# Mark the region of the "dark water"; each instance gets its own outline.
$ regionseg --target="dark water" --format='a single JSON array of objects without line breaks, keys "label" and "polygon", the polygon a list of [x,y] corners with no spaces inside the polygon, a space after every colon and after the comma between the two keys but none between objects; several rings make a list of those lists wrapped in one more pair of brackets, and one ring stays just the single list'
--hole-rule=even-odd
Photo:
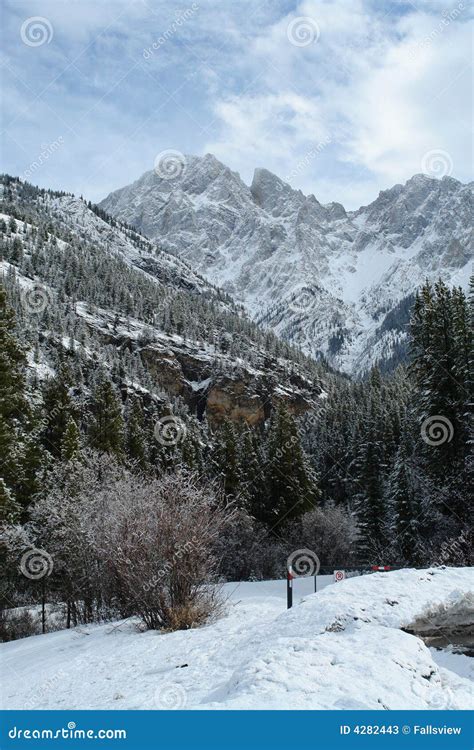
[{"label": "dark water", "polygon": [[469,657],[474,657],[474,634],[470,633],[466,635],[448,636],[447,635],[427,636],[424,637],[419,634],[418,635],[428,647],[433,647],[437,649],[446,649],[448,646],[453,653],[462,654]]}]

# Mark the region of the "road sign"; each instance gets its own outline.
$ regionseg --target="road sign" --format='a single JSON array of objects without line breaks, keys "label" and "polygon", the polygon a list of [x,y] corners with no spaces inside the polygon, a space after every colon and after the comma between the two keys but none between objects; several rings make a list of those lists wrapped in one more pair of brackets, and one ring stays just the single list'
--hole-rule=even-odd
[{"label": "road sign", "polygon": [[346,572],[343,570],[335,570],[334,573],[334,580],[335,582],[339,582],[345,579],[346,577]]}]

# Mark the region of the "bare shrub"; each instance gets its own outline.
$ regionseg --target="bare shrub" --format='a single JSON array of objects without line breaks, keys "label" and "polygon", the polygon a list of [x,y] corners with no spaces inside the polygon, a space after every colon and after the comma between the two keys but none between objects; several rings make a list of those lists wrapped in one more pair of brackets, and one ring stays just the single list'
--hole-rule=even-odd
[{"label": "bare shrub", "polygon": [[11,545],[15,561],[25,548],[33,546],[43,550],[51,561],[51,571],[41,582],[45,588],[48,603],[64,603],[67,625],[107,619],[113,616],[139,616],[149,628],[190,628],[200,624],[219,611],[218,568],[214,543],[234,515],[231,508],[211,485],[204,486],[193,473],[181,471],[155,479],[133,475],[111,458],[91,452],[80,461],[62,466],[52,475],[46,493],[34,505],[28,530]]},{"label": "bare shrub", "polygon": [[292,549],[301,548],[311,549],[318,557],[323,568],[350,564],[353,556],[354,542],[357,531],[353,518],[345,509],[327,504],[325,506],[316,508],[304,514],[296,523],[294,522],[284,530],[284,535]]},{"label": "bare shrub", "polygon": [[50,476],[47,491],[35,504],[31,512],[32,519],[29,530],[35,546],[47,552],[52,557],[53,567],[51,574],[45,579],[48,601],[65,602],[67,626],[105,619],[113,614],[109,583],[106,573],[106,566],[96,545],[96,532],[105,523],[104,514],[109,511],[100,500],[103,493],[117,486],[122,479],[129,474],[110,457],[90,451],[83,456],[81,461],[73,461],[58,466],[57,470]]},{"label": "bare shrub", "polygon": [[268,532],[264,525],[252,517],[244,509],[239,509],[216,540],[215,547],[215,552],[219,559],[219,571],[227,581],[258,580],[276,578],[285,573],[282,569],[283,562],[286,558],[284,544]]},{"label": "bare shrub", "polygon": [[99,495],[98,502],[108,508],[104,515],[104,525],[98,530],[96,542],[101,558],[105,560],[120,609],[123,615],[135,614],[141,617],[148,628],[180,629],[194,627],[202,623],[219,610],[219,588],[208,584],[217,581],[218,567],[212,545],[232,517],[232,511],[216,493],[212,487],[203,487],[195,474],[179,471],[156,480],[137,483],[136,478],[128,477]]}]

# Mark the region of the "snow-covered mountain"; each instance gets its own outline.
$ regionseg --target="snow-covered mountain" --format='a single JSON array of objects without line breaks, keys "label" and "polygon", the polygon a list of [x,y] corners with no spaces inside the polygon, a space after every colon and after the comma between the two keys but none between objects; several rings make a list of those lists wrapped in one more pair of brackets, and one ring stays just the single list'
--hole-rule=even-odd
[{"label": "snow-covered mountain", "polygon": [[183,404],[188,412],[215,425],[227,418],[253,425],[266,421],[274,405],[284,400],[291,412],[300,415],[313,408],[323,391],[319,376],[326,370],[274,336],[268,337],[229,296],[192,270],[186,262],[165,251],[140,234],[73,195],[42,190],[5,176],[0,184],[0,282],[6,285],[28,353],[30,372],[36,381],[52,376],[63,357],[77,355],[86,369],[99,362],[117,374],[123,392],[152,393],[158,403],[177,402],[177,408]]},{"label": "snow-covered mountain", "polygon": [[442,278],[448,283],[466,286],[471,271],[473,252],[473,186],[445,176],[441,181],[417,174],[406,183],[381,192],[375,202],[348,213],[340,203],[322,204],[312,195],[306,196],[265,169],[256,169],[250,188],[236,174],[210,154],[203,157],[186,156],[184,169],[172,179],[149,170],[134,183],[110,194],[100,205],[112,215],[131,224],[172,253],[187,261],[196,270],[246,306],[253,317],[312,356],[325,355],[333,365],[349,372],[362,372],[378,359],[388,365],[402,356],[406,337],[404,329],[413,292],[426,279]]}]

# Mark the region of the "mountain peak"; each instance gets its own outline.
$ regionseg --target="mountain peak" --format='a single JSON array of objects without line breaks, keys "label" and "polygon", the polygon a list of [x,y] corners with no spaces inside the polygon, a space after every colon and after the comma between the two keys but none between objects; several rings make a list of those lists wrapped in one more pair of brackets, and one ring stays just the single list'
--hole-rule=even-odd
[{"label": "mountain peak", "polygon": [[[415,175],[404,185],[400,184],[381,192],[376,200],[355,212],[346,213],[341,203],[320,204],[313,195],[305,196],[266,168],[256,168],[250,188],[232,171],[211,154],[190,158],[181,178],[150,186],[135,184],[121,191],[119,202],[114,194],[101,204],[109,213],[134,225],[174,255],[178,255],[207,278],[236,297],[258,319],[314,356],[326,355],[334,366],[362,373],[376,358],[389,358],[402,349],[405,335],[400,311],[422,278],[454,280],[464,286],[469,278],[472,201],[470,190],[451,178],[435,179],[424,174]],[[394,330],[392,318],[384,325],[385,316],[392,311],[401,328]]]},{"label": "mountain peak", "polygon": [[272,172],[264,168],[256,168],[250,188],[250,191],[257,205],[267,211],[281,211],[285,203],[289,200],[295,201],[300,205],[306,199],[300,190],[295,190],[289,185]]},{"label": "mountain peak", "polygon": [[413,185],[431,185],[436,183],[436,179],[424,173],[417,173],[406,181],[404,187],[407,187]]}]

